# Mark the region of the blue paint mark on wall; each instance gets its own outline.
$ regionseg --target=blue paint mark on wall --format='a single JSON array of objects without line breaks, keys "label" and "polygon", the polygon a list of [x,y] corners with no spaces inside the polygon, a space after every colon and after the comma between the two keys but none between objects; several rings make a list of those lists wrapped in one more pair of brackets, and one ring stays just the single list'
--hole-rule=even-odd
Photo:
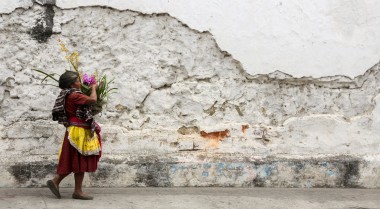
[{"label": "blue paint mark on wall", "polygon": [[218,175],[221,175],[223,170],[224,170],[225,164],[223,163],[218,163],[217,166],[216,171]]},{"label": "blue paint mark on wall", "polygon": [[298,163],[295,165],[298,170],[304,169],[305,165],[301,163]]},{"label": "blue paint mark on wall", "polygon": [[275,168],[273,167],[275,166],[270,165],[269,166],[265,166],[264,169],[264,173],[265,171],[266,176],[270,176]]},{"label": "blue paint mark on wall", "polygon": [[243,164],[241,163],[231,163],[227,164],[226,168],[229,170],[243,170],[244,168]]},{"label": "blue paint mark on wall", "polygon": [[276,166],[274,165],[261,165],[259,166],[255,166],[255,170],[257,170],[258,174],[259,177],[261,178],[265,178],[272,175],[273,172],[277,170]]},{"label": "blue paint mark on wall", "polygon": [[176,172],[178,169],[176,165],[171,165],[170,168],[170,170],[172,174],[176,173]]},{"label": "blue paint mark on wall", "polygon": [[203,163],[203,168],[206,169],[208,169],[212,167],[211,163],[205,163],[204,165]]},{"label": "blue paint mark on wall", "polygon": [[336,174],[336,172],[331,170],[327,170],[326,173],[328,176],[335,176]]},{"label": "blue paint mark on wall", "polygon": [[209,176],[209,172],[204,171],[202,174],[202,176],[207,177]]},{"label": "blue paint mark on wall", "polygon": [[170,166],[170,170],[172,174],[176,173],[178,170],[183,171],[183,170],[187,170],[189,166],[187,165],[181,165],[175,164]]}]

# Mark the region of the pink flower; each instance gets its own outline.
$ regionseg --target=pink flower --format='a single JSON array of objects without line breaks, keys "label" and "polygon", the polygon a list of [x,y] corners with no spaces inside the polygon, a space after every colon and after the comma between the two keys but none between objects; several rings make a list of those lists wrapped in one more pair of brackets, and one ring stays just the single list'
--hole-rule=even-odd
[{"label": "pink flower", "polygon": [[89,75],[85,73],[83,76],[83,82],[84,84],[89,86],[96,83],[96,80],[95,75]]}]

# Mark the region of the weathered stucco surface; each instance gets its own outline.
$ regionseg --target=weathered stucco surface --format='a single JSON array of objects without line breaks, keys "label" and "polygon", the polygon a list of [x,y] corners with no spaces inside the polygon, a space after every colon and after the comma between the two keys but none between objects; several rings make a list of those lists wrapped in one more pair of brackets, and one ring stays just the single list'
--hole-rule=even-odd
[{"label": "weathered stucco surface", "polygon": [[194,29],[211,32],[221,49],[229,53],[240,62],[246,71],[251,74],[267,74],[277,70],[298,77],[311,76],[315,78],[326,76],[345,75],[353,78],[364,73],[368,69],[378,62],[380,55],[380,30],[378,26],[380,22],[380,1],[374,0],[294,0],[290,1],[276,0],[267,1],[259,0],[242,0],[238,2],[231,0],[177,0],[173,1],[165,0],[31,0],[1,0],[0,5],[0,12],[8,13],[19,7],[29,8],[34,2],[45,3],[54,3],[60,8],[65,9],[83,6],[104,6],[122,10],[129,10],[138,11],[146,14],[167,13]]},{"label": "weathered stucco surface", "polygon": [[83,7],[64,10],[49,4],[35,4],[29,8],[19,8],[10,13],[0,15],[0,161],[0,186],[40,186],[54,174],[58,151],[64,132],[64,128],[51,120],[51,110],[59,88],[39,83],[42,77],[31,70],[35,68],[60,74],[69,67],[59,49],[57,38],[63,39],[69,49],[77,49],[80,54],[81,67],[85,72],[97,70],[115,78],[115,86],[119,88],[119,93],[111,95],[108,106],[97,120],[102,124],[104,152],[98,172],[91,174],[86,184],[90,186],[256,186],[279,187],[351,187],[380,188],[380,149],[379,63],[354,79],[343,76],[333,76],[315,79],[309,78],[296,78],[278,71],[273,73],[261,75],[251,75],[227,52],[220,49],[212,34],[195,30],[168,14],[145,14],[127,10],[123,11],[102,7]]}]

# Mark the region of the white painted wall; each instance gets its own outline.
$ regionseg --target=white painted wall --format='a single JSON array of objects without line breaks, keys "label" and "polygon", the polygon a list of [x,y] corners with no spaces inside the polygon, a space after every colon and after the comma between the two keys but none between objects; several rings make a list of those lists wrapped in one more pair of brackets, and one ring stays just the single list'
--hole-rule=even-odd
[{"label": "white painted wall", "polygon": [[[245,70],[251,74],[266,74],[278,70],[297,77],[308,76],[318,77],[338,75],[344,75],[352,77],[362,74],[380,60],[380,26],[380,1],[374,0],[316,0],[312,1],[298,0],[287,1],[281,0],[242,0],[238,1],[226,0],[194,0],[190,1],[184,0],[94,0],[57,0],[56,5],[62,8],[73,8],[81,6],[99,5],[108,6],[122,10],[128,9],[148,13],[167,13],[179,19],[194,29],[202,31],[211,31],[221,49],[230,53],[236,59],[241,62]],[[32,5],[31,0],[1,0],[0,5],[0,13],[9,12],[18,7],[27,7]],[[42,0],[38,2],[47,2]]]},{"label": "white painted wall", "polygon": [[[122,9],[142,10],[142,12],[123,11],[102,7],[88,7],[82,2],[57,1],[58,8],[44,7],[25,0],[3,3],[1,8],[9,13],[0,16],[0,113],[0,186],[41,186],[53,171],[64,130],[62,126],[51,120],[51,108],[59,91],[56,87],[40,85],[41,76],[30,70],[39,69],[61,74],[68,65],[59,49],[57,38],[62,39],[70,50],[79,50],[81,69],[87,72],[96,69],[116,79],[114,84],[121,92],[111,95],[108,105],[97,119],[102,126],[104,153],[99,174],[100,181],[92,181],[91,186],[164,186],[169,178],[173,186],[205,186],[209,185],[234,186],[251,185],[256,178],[258,185],[279,186],[302,187],[324,186],[328,187],[357,186],[368,188],[380,188],[380,153],[380,62],[367,73],[352,81],[341,76],[325,79],[295,79],[279,74],[250,78],[234,60],[219,49],[216,42],[244,65],[244,69],[253,74],[261,72],[244,60],[245,56],[266,67],[257,68],[266,73],[273,72],[275,62],[294,61],[300,68],[293,67],[292,75],[305,76],[312,74],[316,76],[342,74],[351,76],[363,74],[365,70],[354,66],[360,62],[343,55],[350,52],[347,39],[351,33],[353,46],[359,42],[359,34],[364,33],[363,22],[369,16],[339,16],[341,22],[356,22],[362,30],[340,29],[346,33],[337,33],[339,27],[327,27],[332,13],[323,13],[323,8],[337,8],[337,3],[309,4],[307,12],[286,13],[297,7],[286,7],[282,14],[294,15],[292,32],[286,32],[290,28],[280,24],[290,19],[269,18],[257,12],[252,15],[258,17],[250,24],[240,19],[223,19],[230,15],[245,14],[244,10],[256,5],[268,12],[273,10],[270,3],[242,3],[235,7],[213,1],[189,3],[182,2],[189,7],[180,10],[178,3],[169,2],[144,3],[90,2],[97,5],[105,4]],[[281,53],[282,48],[310,47],[310,51],[297,51],[311,62],[302,62],[289,51],[282,59],[274,59],[265,63],[265,58]],[[314,52],[309,41],[324,37],[327,45],[333,43],[344,60],[333,58],[333,48]],[[274,48],[255,55],[248,44],[260,44],[260,40],[268,40],[261,45]],[[242,26],[260,26],[260,33],[238,30]],[[260,177],[265,169],[280,171],[276,175]],[[323,30],[310,26],[301,20],[320,23]],[[306,14],[326,14],[326,18],[300,17]],[[338,64],[347,65],[346,71],[330,70]],[[206,13],[201,9],[209,9],[212,2],[216,6],[214,12]],[[237,8],[229,13],[217,15],[217,11],[231,11],[224,8]],[[145,15],[155,12],[168,12],[172,15]],[[252,163],[267,164],[251,170]],[[362,54],[365,58],[375,54],[373,50]],[[52,26],[52,33],[48,38],[45,29]],[[226,164],[221,170],[220,163],[227,161],[236,164]],[[374,65],[363,58],[361,64]],[[211,33],[201,33],[195,30],[211,30]],[[153,185],[150,177],[147,173],[155,175]],[[222,29],[226,25],[236,30]],[[189,12],[200,12],[194,17]],[[14,10],[17,6],[29,8]],[[333,65],[328,65],[328,57],[332,61]],[[236,35],[235,41],[227,40]],[[316,164],[315,158],[323,158]],[[320,68],[331,72],[314,70]],[[311,32],[318,35],[307,36]],[[145,177],[149,182],[141,182]],[[321,56],[312,56],[313,52]]]}]

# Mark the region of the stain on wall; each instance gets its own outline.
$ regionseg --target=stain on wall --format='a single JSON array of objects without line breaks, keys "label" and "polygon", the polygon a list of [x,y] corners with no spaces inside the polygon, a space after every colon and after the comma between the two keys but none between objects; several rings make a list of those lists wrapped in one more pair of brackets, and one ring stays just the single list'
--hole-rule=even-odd
[{"label": "stain on wall", "polygon": [[47,164],[43,162],[34,163],[30,163],[26,162],[26,163],[9,166],[8,171],[16,180],[17,182],[17,186],[37,186],[41,184],[40,180],[44,180],[46,176],[55,172],[57,164],[55,163],[49,163]]},{"label": "stain on wall", "polygon": [[54,10],[52,5],[46,5],[45,8],[46,8],[43,17],[37,19],[35,25],[30,32],[32,37],[36,40],[41,43],[46,43],[49,37],[53,34],[54,20]]}]

